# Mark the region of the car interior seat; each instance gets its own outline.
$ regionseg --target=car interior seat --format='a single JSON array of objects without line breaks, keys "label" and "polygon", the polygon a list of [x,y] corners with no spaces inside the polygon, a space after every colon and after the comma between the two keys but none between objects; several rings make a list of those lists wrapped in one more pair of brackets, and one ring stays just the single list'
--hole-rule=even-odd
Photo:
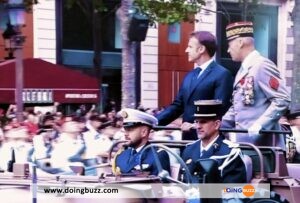
[{"label": "car interior seat", "polygon": [[246,170],[246,177],[247,183],[250,183],[253,175],[253,168],[252,159],[250,158],[251,157],[245,154],[242,154],[242,159],[244,163]]},{"label": "car interior seat", "polygon": [[172,178],[176,179],[177,180],[178,180],[180,172],[180,164],[178,163],[174,163],[172,164],[171,165],[171,174],[170,174]]}]

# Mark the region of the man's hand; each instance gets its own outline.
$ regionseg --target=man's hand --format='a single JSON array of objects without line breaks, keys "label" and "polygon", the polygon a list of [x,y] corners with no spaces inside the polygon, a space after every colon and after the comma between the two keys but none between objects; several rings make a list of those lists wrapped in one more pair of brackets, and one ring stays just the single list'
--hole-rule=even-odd
[{"label": "man's hand", "polygon": [[181,130],[184,131],[188,131],[192,129],[195,129],[196,127],[194,123],[192,123],[184,122],[181,126]]},{"label": "man's hand", "polygon": [[262,128],[262,126],[256,123],[254,123],[248,130],[249,137],[250,136],[259,135],[259,132]]}]

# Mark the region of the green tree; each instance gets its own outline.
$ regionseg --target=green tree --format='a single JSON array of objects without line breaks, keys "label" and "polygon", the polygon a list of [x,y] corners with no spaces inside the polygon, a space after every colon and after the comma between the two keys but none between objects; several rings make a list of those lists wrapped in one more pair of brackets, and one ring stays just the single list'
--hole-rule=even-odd
[{"label": "green tree", "polygon": [[117,14],[118,17],[121,22],[122,49],[122,104],[122,108],[134,108],[137,106],[136,101],[136,84],[135,80],[136,74],[135,54],[135,50],[136,42],[132,42],[128,40],[127,34],[129,26],[130,21],[129,14],[129,10],[132,6],[132,0],[122,0],[121,7],[118,9]]},{"label": "green tree", "polygon": [[[130,42],[127,37],[127,33],[130,20],[129,11],[133,6],[138,7],[143,14],[149,17],[150,21],[153,22],[168,24],[172,24],[177,22],[190,21],[190,22],[194,20],[194,14],[200,11],[201,6],[205,4],[204,0],[121,0],[121,6],[118,12],[118,16],[120,16],[121,24],[122,46],[123,44],[122,55],[122,107],[137,107],[136,100],[135,85],[135,58],[136,42]],[[102,63],[101,54],[102,50],[101,31],[101,22],[103,19],[103,13],[108,11],[104,0],[66,0],[66,5],[70,8],[76,4],[80,7],[87,17],[88,21],[92,23],[93,33],[94,55],[93,62],[100,89],[101,89],[102,79]],[[36,0],[24,0],[25,7],[30,10],[32,5],[39,2]],[[0,3],[7,3],[9,0],[0,0]]]},{"label": "green tree", "polygon": [[147,0],[135,0],[134,2],[136,6],[138,6],[142,13],[143,13],[148,16],[151,22],[156,22],[166,24],[171,24],[179,22],[185,22],[190,21],[191,23],[194,19],[194,15],[200,11],[202,5],[206,5],[204,0]]},{"label": "green tree", "polygon": [[193,21],[194,17],[193,15],[200,11],[201,6],[206,3],[202,0],[192,0],[188,1],[184,0],[122,0],[121,6],[118,11],[118,15],[121,22],[121,27],[122,43],[123,47],[122,52],[122,107],[129,107],[133,108],[137,107],[136,98],[136,94],[135,90],[136,86],[135,82],[136,72],[135,55],[136,47],[138,42],[132,42],[128,40],[127,34],[129,26],[130,20],[129,10],[133,7],[137,8],[138,11],[147,16],[152,23],[158,22],[156,23],[172,24],[177,22],[188,21]]},{"label": "green tree", "polygon": [[[122,50],[122,107],[129,107],[133,108],[137,106],[136,101],[136,94],[135,90],[136,86],[135,82],[136,72],[135,56],[136,44],[138,42],[133,42],[129,41],[127,35],[130,19],[129,11],[133,6],[138,8],[144,15],[148,16],[151,22],[155,22],[169,24],[185,21],[193,21],[193,15],[200,11],[201,6],[205,4],[205,0],[188,0],[190,1],[182,0],[121,0],[121,5],[117,12],[121,22]],[[100,30],[100,27],[95,28],[94,26],[99,26],[99,23],[102,19],[100,14],[104,11],[107,11],[105,5],[105,0],[67,0],[70,7],[75,3],[79,4],[86,11],[87,15],[91,15],[91,9],[86,9],[88,2],[92,1],[93,5],[94,17],[88,19],[92,19],[94,29],[96,29],[95,33]],[[98,56],[101,49],[95,48],[94,61],[95,67],[98,71],[98,77],[101,77],[101,60]],[[99,40],[99,34],[97,34],[98,39],[94,39],[95,46],[97,46],[96,40]]]}]

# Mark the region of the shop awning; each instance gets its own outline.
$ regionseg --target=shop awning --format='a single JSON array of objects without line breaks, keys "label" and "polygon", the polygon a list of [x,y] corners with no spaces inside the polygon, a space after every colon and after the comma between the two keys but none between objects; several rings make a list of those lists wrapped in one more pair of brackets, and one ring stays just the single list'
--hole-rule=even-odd
[{"label": "shop awning", "polygon": [[[55,102],[66,103],[99,103],[99,89],[97,79],[93,77],[84,74],[79,71],[68,68],[61,65],[53,64],[43,60],[34,58],[23,59],[24,73],[24,82],[23,97],[24,103],[51,103]],[[0,103],[15,103],[15,60],[11,60],[0,63]]]}]

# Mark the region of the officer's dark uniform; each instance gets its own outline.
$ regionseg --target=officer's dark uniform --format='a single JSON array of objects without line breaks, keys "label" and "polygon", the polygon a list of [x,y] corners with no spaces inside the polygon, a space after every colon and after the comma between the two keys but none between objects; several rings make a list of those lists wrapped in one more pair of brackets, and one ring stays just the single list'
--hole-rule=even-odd
[{"label": "officer's dark uniform", "polygon": [[[145,147],[149,145],[148,141],[146,144],[136,151],[136,149],[129,147],[123,151],[118,153],[115,158],[115,166],[113,167],[113,171],[117,171],[122,174],[129,173],[133,173],[141,170],[144,171],[148,171],[152,175],[156,175],[160,172],[155,162],[155,158],[153,152],[151,148],[147,148],[144,150]],[[151,128],[158,123],[157,119],[153,116],[144,112],[139,111],[134,109],[124,109],[120,111],[123,118],[123,124],[124,128],[131,128],[137,127],[143,125],[149,126]],[[170,162],[168,154],[166,151],[155,149],[157,153],[159,161],[160,161],[162,168],[170,173]]]},{"label": "officer's dark uniform", "polygon": [[[202,153],[202,156],[200,156],[200,139],[191,144],[186,147],[183,153],[182,157],[184,161],[189,169],[192,176],[192,182],[197,183],[202,182],[204,173],[205,172],[197,170],[198,167],[196,162],[200,159],[213,158],[218,162],[218,166],[225,167],[221,170],[219,170],[222,183],[246,183],[246,171],[244,163],[239,155],[240,151],[237,146],[231,143],[227,140],[225,140],[223,136],[219,136],[217,140],[214,143],[209,149],[209,150]],[[227,159],[226,163],[223,162]],[[236,155],[237,153],[237,157],[233,157]]]},{"label": "officer's dark uniform", "polygon": [[[218,181],[220,183],[246,183],[246,170],[245,165],[241,157],[241,152],[237,144],[231,142],[227,140],[225,140],[223,136],[219,134],[212,142],[214,143],[208,143],[209,148],[205,150],[201,149],[201,141],[200,139],[192,143],[187,145],[183,152],[182,157],[188,168],[192,176],[192,183],[203,183],[203,176],[205,173],[199,164],[199,160],[204,159],[214,159],[217,163],[218,169],[215,175],[220,177]],[[202,120],[216,118],[214,119],[219,120],[222,110],[222,105],[221,101],[215,100],[200,100],[195,102],[197,109],[194,115],[196,120],[202,118]],[[181,176],[184,181],[187,181],[186,173],[183,171]]]},{"label": "officer's dark uniform", "polygon": [[[118,155],[116,159],[116,166],[120,168],[120,172],[123,173],[132,173],[132,172],[141,170],[150,172],[150,175],[158,175],[159,172],[157,168],[151,148],[147,148],[142,154],[143,149],[137,153],[133,153],[134,148],[128,148]],[[160,151],[156,149],[158,156],[159,159],[163,169],[169,172],[170,172],[170,163],[168,153],[162,150]],[[145,148],[146,144],[143,148]]]}]

